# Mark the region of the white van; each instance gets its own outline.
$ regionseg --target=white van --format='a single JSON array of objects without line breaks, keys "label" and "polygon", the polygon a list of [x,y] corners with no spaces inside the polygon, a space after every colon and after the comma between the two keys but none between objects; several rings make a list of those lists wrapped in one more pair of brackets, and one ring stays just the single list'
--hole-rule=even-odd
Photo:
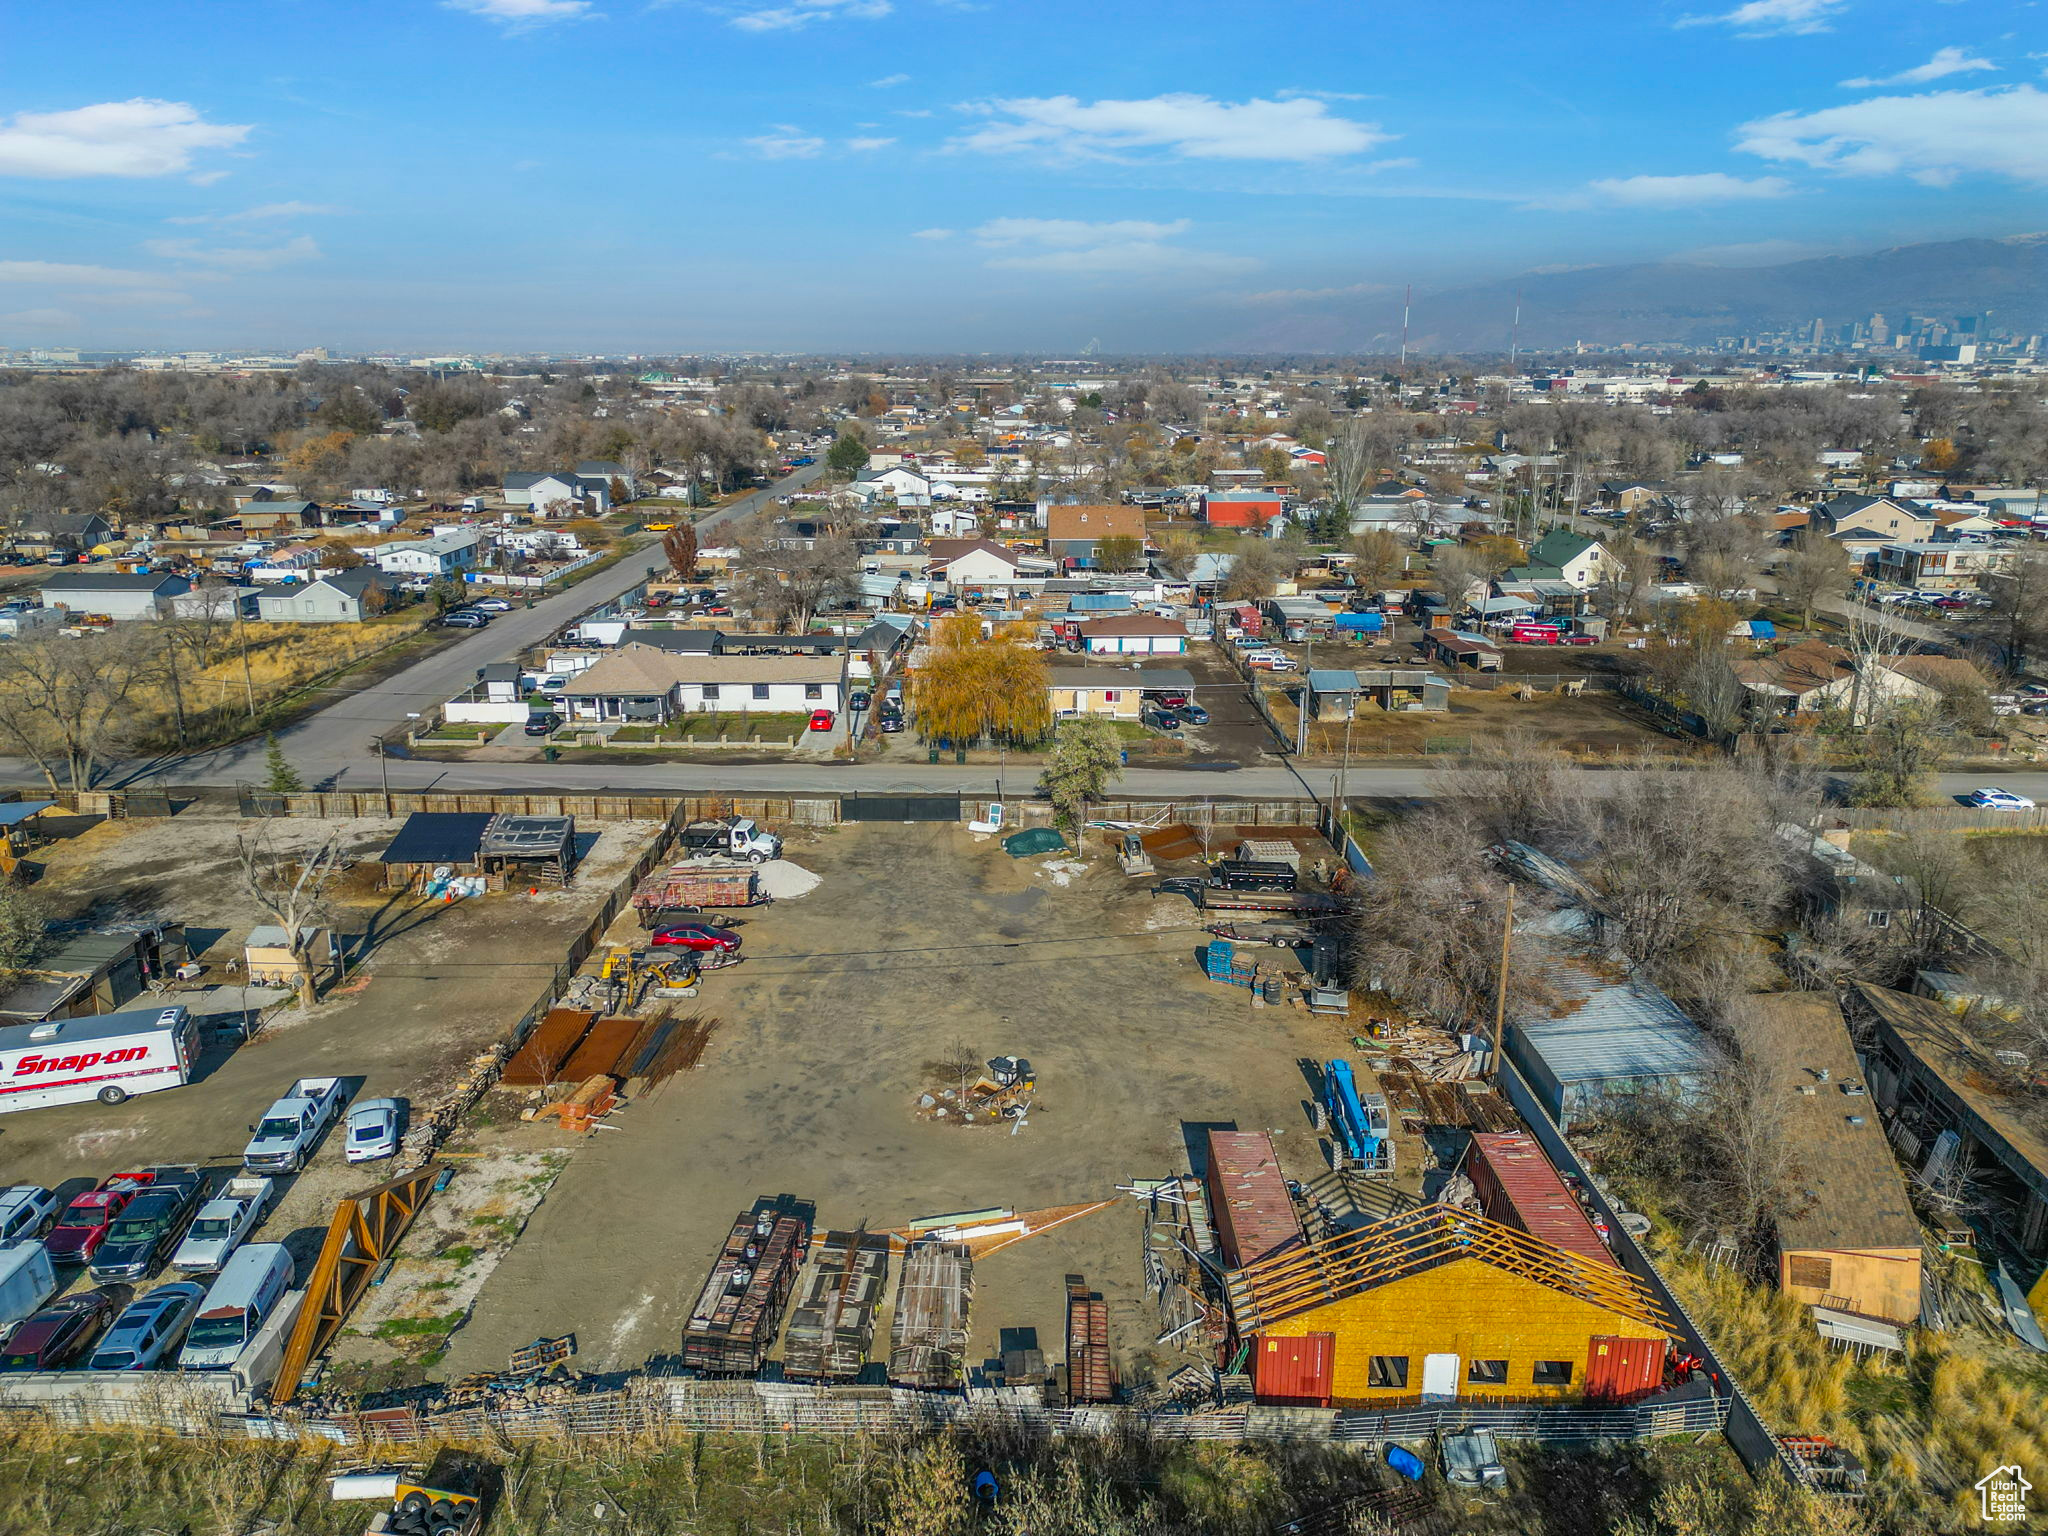
[{"label": "white van", "polygon": [[234,1253],[209,1288],[177,1361],[182,1370],[223,1370],[231,1368],[291,1286],[295,1268],[288,1250],[280,1243],[262,1243],[245,1246]]}]

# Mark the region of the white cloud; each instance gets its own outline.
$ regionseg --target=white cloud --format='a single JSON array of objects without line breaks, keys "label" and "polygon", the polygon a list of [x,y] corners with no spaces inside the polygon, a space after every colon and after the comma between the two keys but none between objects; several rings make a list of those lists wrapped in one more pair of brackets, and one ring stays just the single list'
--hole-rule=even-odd
[{"label": "white cloud", "polygon": [[1676,24],[1682,27],[1715,24],[1728,25],[1746,36],[1807,35],[1831,30],[1833,18],[1846,7],[1846,0],[1749,0],[1728,12],[1714,15],[1682,17]]},{"label": "white cloud", "polygon": [[846,146],[849,150],[857,152],[869,152],[885,148],[897,142],[894,137],[856,137],[846,140]]},{"label": "white cloud", "polygon": [[443,0],[445,7],[482,17],[500,23],[509,31],[524,31],[559,22],[581,18],[592,14],[590,0]]},{"label": "white cloud", "polygon": [[232,226],[252,224],[275,220],[301,217],[338,216],[349,211],[341,207],[295,201],[285,201],[261,205],[233,213],[171,217],[165,222],[181,225],[199,225],[206,224]]},{"label": "white cloud", "polygon": [[928,228],[914,232],[913,238],[936,241],[950,238],[957,232],[949,228]]},{"label": "white cloud", "polygon": [[1843,88],[1856,89],[1906,84],[1924,84],[1956,74],[1983,71],[1995,71],[1998,66],[1959,47],[1942,47],[1925,63],[1885,77],[1874,78],[1862,77],[1845,80],[1839,83]]},{"label": "white cloud", "polygon": [[1332,115],[1321,99],[1224,101],[1187,93],[1171,93],[1147,99],[1083,102],[1071,96],[993,100],[966,108],[998,119],[954,141],[955,148],[993,152],[1034,152],[1062,158],[1113,158],[1128,150],[1161,149],[1187,158],[1293,161],[1315,161],[1361,153],[1394,138],[1377,125]]},{"label": "white cloud", "polygon": [[791,126],[778,125],[773,133],[749,138],[746,142],[764,159],[806,159],[819,157],[828,145],[825,139],[803,133]]},{"label": "white cloud", "polygon": [[34,308],[0,314],[0,324],[5,324],[38,329],[61,328],[79,324],[79,317],[72,312],[56,308]]},{"label": "white cloud", "polygon": [[790,0],[785,4],[748,9],[729,16],[729,23],[739,29],[758,32],[793,30],[802,28],[814,22],[841,17],[860,19],[879,19],[892,13],[893,7],[889,0]]},{"label": "white cloud", "polygon": [[259,248],[249,247],[203,248],[193,239],[152,239],[142,243],[151,254],[175,261],[213,268],[226,272],[247,272],[264,271],[320,256],[320,249],[311,237],[300,235],[277,247]]},{"label": "white cloud", "polygon": [[1784,178],[1772,176],[1745,179],[1720,172],[1683,175],[1645,175],[1597,180],[1589,184],[1589,191],[1603,201],[1630,207],[1674,208],[1755,198],[1774,198],[1789,195],[1794,188]]},{"label": "white cloud", "polygon": [[166,280],[163,274],[120,268],[30,260],[0,260],[0,283],[42,284],[47,286],[102,290],[162,287]]},{"label": "white cloud", "polygon": [[2048,181],[2048,95],[2029,84],[2007,88],[1883,97],[1808,113],[1786,112],[1742,125],[1737,149],[1766,159],[1792,162],[1853,175],[1907,175],[1926,184],[1942,185],[1967,172],[1991,173],[2025,181]]},{"label": "white cloud", "polygon": [[912,77],[905,73],[894,73],[869,82],[871,88],[882,89],[889,89],[909,82]]},{"label": "white cloud", "polygon": [[155,177],[189,171],[195,151],[238,146],[252,130],[249,126],[209,123],[188,103],[139,98],[55,112],[17,114],[0,122],[0,175],[43,178],[110,177]]},{"label": "white cloud", "polygon": [[984,249],[1011,253],[991,257],[986,263],[989,268],[1087,275],[1159,275],[1200,273],[1217,274],[1245,271],[1258,265],[1251,259],[1183,248],[1166,243],[1191,228],[1188,219],[1165,222],[1130,220],[1094,222],[1056,219],[1005,218],[988,221],[971,232]]}]

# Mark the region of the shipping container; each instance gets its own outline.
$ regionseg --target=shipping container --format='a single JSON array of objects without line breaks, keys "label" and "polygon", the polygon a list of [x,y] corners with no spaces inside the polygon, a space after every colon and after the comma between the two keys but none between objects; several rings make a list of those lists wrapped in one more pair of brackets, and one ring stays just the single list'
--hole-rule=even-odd
[{"label": "shipping container", "polygon": [[1558,626],[1549,624],[1515,623],[1510,632],[1510,640],[1519,643],[1557,645],[1561,643],[1562,632]]},{"label": "shipping container", "polygon": [[1206,1173],[1214,1223],[1227,1267],[1241,1268],[1300,1244],[1304,1237],[1269,1135],[1263,1132],[1208,1131],[1208,1165]]},{"label": "shipping container", "polygon": [[1604,1405],[1629,1403],[1661,1387],[1666,1344],[1660,1340],[1595,1335],[1590,1341],[1585,1387],[1587,1400]]},{"label": "shipping container", "polygon": [[1616,1262],[1598,1231],[1534,1138],[1522,1132],[1474,1132],[1464,1172],[1471,1178],[1485,1214],[1491,1219],[1517,1228],[1555,1246],[1609,1266]]},{"label": "shipping container", "polygon": [[1311,1333],[1288,1337],[1258,1337],[1254,1349],[1254,1388],[1257,1401],[1268,1406],[1330,1407],[1334,1366],[1334,1333]]}]

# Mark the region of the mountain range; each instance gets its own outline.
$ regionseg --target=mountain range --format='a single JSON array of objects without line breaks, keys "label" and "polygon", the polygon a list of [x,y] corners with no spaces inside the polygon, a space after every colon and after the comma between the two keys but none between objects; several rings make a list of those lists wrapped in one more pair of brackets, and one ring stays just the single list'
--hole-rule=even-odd
[{"label": "mountain range", "polygon": [[[1525,352],[1564,349],[1576,343],[1710,343],[1715,337],[1790,330],[1822,318],[1830,327],[1880,314],[1895,328],[1911,314],[1941,317],[1990,313],[1992,328],[2027,333],[2048,330],[2048,232],[2007,237],[1912,244],[1863,254],[1820,257],[1767,266],[1733,267],[1666,261],[1531,272],[1499,281],[1415,295],[1410,322],[1410,350],[1426,353],[1506,351],[1519,294],[1519,345]],[[1400,342],[1399,296],[1381,292],[1277,307],[1237,340],[1241,351],[1393,351]]]}]

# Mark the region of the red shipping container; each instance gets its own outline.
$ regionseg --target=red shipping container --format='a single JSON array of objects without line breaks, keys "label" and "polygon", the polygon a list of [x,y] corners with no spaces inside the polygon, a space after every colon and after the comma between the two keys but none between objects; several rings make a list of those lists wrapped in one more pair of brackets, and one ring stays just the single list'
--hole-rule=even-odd
[{"label": "red shipping container", "polygon": [[1664,1340],[1595,1335],[1590,1341],[1584,1394],[1590,1401],[1625,1405],[1661,1387],[1666,1344]]},{"label": "red shipping container", "polygon": [[1227,1267],[1241,1268],[1301,1243],[1303,1233],[1269,1136],[1263,1132],[1208,1131],[1207,1183],[1210,1195],[1212,1221]]},{"label": "red shipping container", "polygon": [[1487,1217],[1519,1229],[1543,1241],[1607,1265],[1616,1265],[1614,1257],[1534,1137],[1523,1132],[1474,1134],[1465,1170],[1471,1179]]},{"label": "red shipping container", "polygon": [[1554,645],[1560,644],[1562,631],[1555,625],[1517,623],[1512,628],[1510,637],[1513,642]]},{"label": "red shipping container", "polygon": [[1286,1406],[1329,1407],[1332,1388],[1334,1357],[1334,1333],[1316,1333],[1282,1338],[1259,1337],[1255,1344],[1254,1388],[1257,1400],[1263,1404]]}]

